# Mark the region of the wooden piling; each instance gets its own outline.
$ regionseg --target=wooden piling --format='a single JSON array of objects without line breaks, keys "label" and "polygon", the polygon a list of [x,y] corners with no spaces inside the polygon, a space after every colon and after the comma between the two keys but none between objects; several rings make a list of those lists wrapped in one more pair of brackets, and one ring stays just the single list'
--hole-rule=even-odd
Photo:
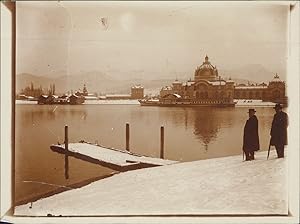
[{"label": "wooden piling", "polygon": [[68,156],[69,155],[65,154],[65,179],[69,179],[69,163]]},{"label": "wooden piling", "polygon": [[68,127],[69,126],[65,125],[65,148],[66,152],[65,157],[65,179],[69,179],[69,165],[68,154],[67,150],[68,152],[68,143],[69,145],[68,138]]},{"label": "wooden piling", "polygon": [[65,125],[65,150],[68,150],[68,125]]},{"label": "wooden piling", "polygon": [[161,136],[160,141],[160,158],[162,158],[163,160],[164,156],[164,126],[161,126],[161,128],[160,135],[161,133],[160,138]]},{"label": "wooden piling", "polygon": [[129,127],[129,123],[126,123],[126,150],[129,151],[130,151],[129,147],[130,133],[129,134],[130,130]]}]

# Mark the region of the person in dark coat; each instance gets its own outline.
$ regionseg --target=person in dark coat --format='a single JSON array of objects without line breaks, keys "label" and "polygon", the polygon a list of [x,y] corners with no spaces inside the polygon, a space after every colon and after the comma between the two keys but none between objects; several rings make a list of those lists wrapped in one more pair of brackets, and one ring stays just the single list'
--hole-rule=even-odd
[{"label": "person in dark coat", "polygon": [[249,109],[248,114],[249,112],[249,118],[246,122],[245,126],[244,127],[243,146],[243,150],[246,156],[246,161],[253,160],[254,160],[254,152],[259,150],[260,148],[259,144],[258,127],[258,120],[256,116],[255,115],[255,109]]},{"label": "person in dark coat", "polygon": [[287,145],[287,131],[288,121],[288,117],[287,113],[283,112],[281,104],[276,104],[274,108],[276,112],[273,118],[271,130],[270,134],[271,136],[270,146],[271,145],[275,146],[278,158],[283,158],[284,156],[284,146]]}]

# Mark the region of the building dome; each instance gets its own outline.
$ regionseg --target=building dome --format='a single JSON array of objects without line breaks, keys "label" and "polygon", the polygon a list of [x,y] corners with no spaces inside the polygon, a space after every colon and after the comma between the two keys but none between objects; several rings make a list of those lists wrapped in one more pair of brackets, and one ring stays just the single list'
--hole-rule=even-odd
[{"label": "building dome", "polygon": [[199,68],[200,69],[212,69],[212,70],[216,68],[209,62],[209,59],[207,55],[206,54],[205,60]]},{"label": "building dome", "polygon": [[195,71],[195,81],[202,79],[207,80],[216,80],[218,76],[218,72],[217,68],[210,63],[209,60],[208,56],[206,56],[204,61],[201,66],[197,67],[197,69]]}]

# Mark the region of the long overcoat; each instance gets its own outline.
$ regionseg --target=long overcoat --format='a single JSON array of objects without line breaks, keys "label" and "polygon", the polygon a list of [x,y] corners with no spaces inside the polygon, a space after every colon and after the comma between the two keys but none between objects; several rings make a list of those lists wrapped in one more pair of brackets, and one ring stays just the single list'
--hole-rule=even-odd
[{"label": "long overcoat", "polygon": [[256,116],[254,115],[250,117],[249,118],[246,122],[245,126],[244,127],[243,146],[243,150],[246,152],[250,152],[257,151],[260,149],[258,131],[258,120]]},{"label": "long overcoat", "polygon": [[271,140],[270,144],[272,145],[279,146],[287,145],[287,132],[288,120],[288,116],[285,112],[281,111],[277,113],[276,113],[273,118],[271,130]]}]

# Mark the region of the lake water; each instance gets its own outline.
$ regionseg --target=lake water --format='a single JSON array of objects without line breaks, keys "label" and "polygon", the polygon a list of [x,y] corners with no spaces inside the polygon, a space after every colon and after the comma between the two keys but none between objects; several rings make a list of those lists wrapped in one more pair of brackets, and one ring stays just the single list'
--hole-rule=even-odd
[{"label": "lake water", "polygon": [[[98,143],[105,146],[123,149],[125,148],[125,126],[126,122],[130,123],[130,151],[154,157],[159,157],[160,147],[160,126],[165,126],[165,149],[164,154],[166,159],[182,161],[190,161],[234,155],[241,155],[242,161],[242,141],[244,124],[248,118],[248,107],[222,108],[211,108],[207,107],[189,108],[155,107],[142,107],[138,105],[35,105],[23,105],[17,104],[16,109],[16,183],[15,200],[18,201],[30,198],[54,190],[59,185],[67,185],[91,178],[109,174],[112,170],[73,158],[69,158],[69,180],[64,179],[64,156],[51,151],[49,146],[58,142],[63,143],[65,123],[69,126],[69,142],[77,142],[81,140]],[[257,107],[257,115],[259,122],[259,130],[261,150],[267,150],[269,142],[269,134],[274,111],[271,107]]]}]

